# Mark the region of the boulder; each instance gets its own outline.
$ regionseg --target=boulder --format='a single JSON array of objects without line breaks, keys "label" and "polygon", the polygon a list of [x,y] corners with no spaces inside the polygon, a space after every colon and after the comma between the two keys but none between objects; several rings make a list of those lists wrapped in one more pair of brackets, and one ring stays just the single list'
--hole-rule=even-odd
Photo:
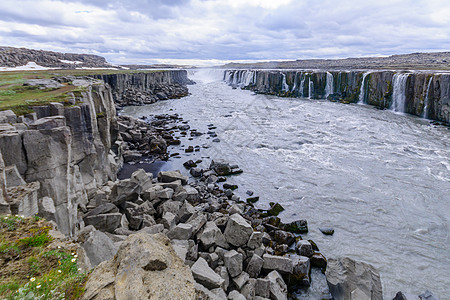
[{"label": "boulder", "polygon": [[158,180],[161,182],[172,182],[177,180],[181,180],[182,184],[185,185],[187,184],[188,179],[187,177],[182,175],[179,171],[163,171],[158,173]]},{"label": "boulder", "polygon": [[287,300],[287,287],[281,275],[276,271],[273,271],[267,275],[265,279],[268,279],[270,283],[269,288],[270,295],[270,299],[277,300]]},{"label": "boulder", "polygon": [[310,285],[310,259],[305,256],[293,255],[289,255],[293,263],[293,273],[289,275],[288,283],[290,287],[304,286],[309,287]]},{"label": "boulder", "polygon": [[212,246],[217,245],[223,248],[229,248],[229,246],[227,242],[226,241],[224,236],[220,230],[214,222],[211,221],[206,223],[202,232],[199,239],[202,244],[206,249]]},{"label": "boulder", "polygon": [[117,247],[115,246],[113,241],[104,233],[95,229],[93,226],[88,226],[79,232],[78,236],[78,240],[85,251],[87,256],[90,260],[90,264],[95,267],[101,263],[110,259],[113,258],[117,251]]},{"label": "boulder", "polygon": [[259,278],[256,280],[255,287],[255,295],[258,296],[266,298],[269,298],[270,296],[270,280],[268,279]]},{"label": "boulder", "polygon": [[205,259],[201,257],[194,263],[191,268],[192,274],[196,281],[209,289],[212,289],[222,287],[223,283],[224,283],[224,279],[212,270],[209,266]]},{"label": "boulder", "polygon": [[228,300],[246,300],[246,297],[237,291],[235,290],[234,290],[230,292],[228,296]]},{"label": "boulder", "polygon": [[241,290],[246,283],[247,283],[250,278],[249,274],[245,272],[241,272],[239,275],[233,278],[232,277],[232,281],[235,287],[239,290]]},{"label": "boulder", "polygon": [[288,257],[271,255],[269,254],[264,254],[263,257],[264,262],[263,267],[263,269],[270,271],[271,270],[275,270],[283,274],[291,274],[293,271],[293,264],[290,258]]},{"label": "boulder", "polygon": [[245,245],[248,241],[250,237],[253,232],[253,230],[251,226],[243,217],[238,214],[233,214],[228,220],[224,233],[225,238],[227,242],[237,247]]},{"label": "boulder", "polygon": [[312,246],[310,242],[306,240],[299,240],[296,245],[296,250],[298,254],[302,256],[311,257],[314,253]]},{"label": "boulder", "polygon": [[170,244],[169,240],[163,234],[150,235],[140,233],[129,236],[121,245],[116,255],[112,260],[105,262],[95,269],[86,282],[85,291],[82,300],[101,299],[115,299],[119,300],[132,299],[196,299],[196,294],[194,286],[195,282],[189,269],[177,255]]},{"label": "boulder", "polygon": [[119,212],[119,210],[114,204],[110,203],[106,203],[99,206],[88,212],[85,216],[85,217],[97,215],[102,214],[111,213],[115,213]]},{"label": "boulder", "polygon": [[119,228],[121,226],[121,222],[122,216],[120,213],[108,213],[106,214],[102,214],[89,216],[85,218],[84,219],[85,224],[88,225],[92,225],[98,230],[106,232],[113,233],[115,229]]},{"label": "boulder", "polygon": [[4,111],[0,111],[0,123],[8,123],[12,124],[16,123],[17,117],[13,111],[11,110],[6,110]]},{"label": "boulder", "polygon": [[223,259],[224,259],[224,263],[231,277],[234,277],[239,275],[243,270],[243,255],[235,250],[232,250],[225,253]]},{"label": "boulder", "polygon": [[257,278],[259,275],[263,266],[264,262],[264,260],[259,256],[255,254],[254,254],[248,263],[246,271],[252,278]]},{"label": "boulder", "polygon": [[382,288],[379,274],[374,267],[366,263],[360,262],[347,257],[337,259],[330,259],[325,273],[330,292],[334,299],[339,300],[348,299],[352,299],[352,294],[358,293],[372,300],[382,300]]},{"label": "boulder", "polygon": [[39,210],[38,205],[38,193],[40,186],[40,182],[33,182],[22,186],[18,186],[12,187],[7,189],[10,199],[8,203],[12,214],[19,215],[28,216],[32,216],[38,214]]},{"label": "boulder", "polygon": [[191,237],[193,230],[193,225],[189,224],[180,223],[168,232],[167,236],[171,239],[183,240],[187,240]]}]

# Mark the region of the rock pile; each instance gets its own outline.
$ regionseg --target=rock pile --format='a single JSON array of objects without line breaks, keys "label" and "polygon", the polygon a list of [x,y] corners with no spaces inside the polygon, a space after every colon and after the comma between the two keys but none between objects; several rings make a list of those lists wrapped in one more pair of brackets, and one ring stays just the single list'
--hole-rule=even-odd
[{"label": "rock pile", "polygon": [[92,200],[85,209],[82,217],[86,225],[93,225],[98,230],[105,232],[117,248],[128,242],[126,238],[136,232],[149,235],[161,233],[169,238],[176,253],[186,265],[190,266],[193,277],[197,283],[195,287],[201,299],[258,299],[287,299],[287,292],[310,285],[310,267],[326,267],[327,261],[312,241],[302,240],[298,234],[307,230],[306,221],[302,220],[284,225],[277,216],[282,205],[274,203],[270,210],[257,210],[252,204],[241,201],[231,189],[221,190],[217,184],[222,175],[232,174],[237,168],[223,161],[213,161],[208,169],[202,170],[198,182],[188,184],[188,179],[178,171],[159,172],[157,179],[141,170],[132,173],[131,178],[110,183],[100,192],[96,201]]}]

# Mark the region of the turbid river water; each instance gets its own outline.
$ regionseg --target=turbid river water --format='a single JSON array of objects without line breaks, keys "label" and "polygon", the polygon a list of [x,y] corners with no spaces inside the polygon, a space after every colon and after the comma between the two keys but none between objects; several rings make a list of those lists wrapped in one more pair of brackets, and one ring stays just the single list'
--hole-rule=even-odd
[{"label": "turbid river water", "polygon": [[[222,158],[239,165],[245,172],[228,180],[239,185],[238,195],[244,198],[246,190],[251,190],[262,199],[256,205],[265,209],[271,201],[282,203],[286,210],[280,215],[284,222],[307,218],[309,227],[308,239],[313,239],[327,257],[347,256],[372,264],[380,271],[385,299],[392,299],[398,290],[417,295],[428,289],[441,299],[450,299],[450,250],[449,227],[450,205],[450,131],[445,127],[433,126],[426,120],[361,105],[345,105],[327,101],[257,95],[251,92],[232,88],[205,71],[199,71],[191,77],[199,83],[189,87],[191,95],[182,99],[162,101],[152,105],[126,108],[123,113],[139,117],[164,113],[179,113],[193,128],[206,133],[208,124],[214,124],[220,143],[215,143],[206,134],[191,141],[184,140],[183,145],[207,146],[199,152],[171,159],[164,169],[182,168],[182,163],[189,158],[203,158],[206,163],[215,158]],[[334,236],[324,236],[318,228],[332,226],[335,230]],[[171,152],[184,152],[178,147]]]}]

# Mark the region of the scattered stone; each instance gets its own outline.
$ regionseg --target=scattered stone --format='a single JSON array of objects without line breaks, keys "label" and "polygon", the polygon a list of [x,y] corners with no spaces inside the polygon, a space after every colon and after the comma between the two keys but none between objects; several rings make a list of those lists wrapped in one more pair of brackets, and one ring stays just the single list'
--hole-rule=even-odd
[{"label": "scattered stone", "polygon": [[235,214],[229,217],[224,233],[225,239],[226,237],[227,242],[237,247],[239,247],[246,244],[250,237],[253,232],[251,225],[247,223],[247,222],[243,217],[238,214]]},{"label": "scattered stone", "polygon": [[121,223],[122,215],[121,213],[106,213],[108,214],[104,214],[89,216],[84,219],[85,224],[88,225],[93,225],[98,230],[113,233],[116,228],[120,227]]},{"label": "scattered stone", "polygon": [[333,235],[334,233],[334,229],[332,228],[319,228],[320,231],[325,235]]},{"label": "scattered stone", "polygon": [[250,277],[255,278],[257,278],[259,275],[263,266],[264,262],[264,261],[261,257],[256,254],[254,254],[250,260],[247,266],[246,272],[248,273]]},{"label": "scattered stone", "polygon": [[192,273],[195,280],[209,289],[212,289],[222,287],[223,283],[224,283],[224,279],[212,270],[209,266],[205,259],[200,257],[194,264],[191,268]]},{"label": "scattered stone", "polygon": [[276,271],[273,271],[267,275],[265,278],[269,280],[270,284],[269,290],[270,294],[270,299],[279,300],[287,300],[287,287],[281,275]]},{"label": "scattered stone", "polygon": [[183,164],[184,167],[188,169],[192,168],[197,167],[197,165],[193,160],[189,160],[184,163]]},{"label": "scattered stone", "polygon": [[268,215],[273,216],[277,216],[285,209],[278,203],[273,203],[271,202],[270,204],[271,208],[267,211]]},{"label": "scattered stone", "polygon": [[307,233],[308,231],[307,221],[305,220],[297,220],[299,221],[295,221],[288,224],[284,224],[282,227],[282,229],[289,232],[298,234]]},{"label": "scattered stone", "polygon": [[286,274],[291,274],[293,271],[293,264],[290,258],[286,257],[277,256],[268,254],[264,254],[263,257],[264,262],[263,267],[263,269],[270,271],[271,270],[275,270],[281,273]]},{"label": "scattered stone", "polygon": [[251,204],[258,202],[260,198],[258,197],[260,196],[255,196],[257,197],[251,197],[246,199],[247,203],[253,203]]},{"label": "scattered stone", "polygon": [[310,242],[306,240],[299,240],[296,245],[296,250],[298,254],[302,256],[311,257],[314,253],[312,246]]},{"label": "scattered stone", "polygon": [[167,236],[171,239],[183,240],[187,240],[191,237],[193,230],[193,226],[190,224],[186,224],[182,223],[177,225],[167,233]]},{"label": "scattered stone", "polygon": [[158,173],[158,180],[161,182],[166,182],[164,183],[176,181],[177,180],[181,180],[182,184],[185,185],[187,184],[188,178],[184,176],[178,171],[163,171]]},{"label": "scattered stone", "polygon": [[242,272],[243,268],[243,255],[234,250],[233,250],[226,252],[224,255],[224,263],[231,277],[233,277],[237,276]]}]

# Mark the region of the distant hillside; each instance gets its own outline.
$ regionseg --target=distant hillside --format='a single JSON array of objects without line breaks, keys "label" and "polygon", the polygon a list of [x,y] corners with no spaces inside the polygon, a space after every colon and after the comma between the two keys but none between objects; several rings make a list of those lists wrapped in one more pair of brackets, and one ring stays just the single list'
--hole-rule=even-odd
[{"label": "distant hillside", "polygon": [[107,62],[105,58],[97,55],[83,54],[63,53],[48,51],[22,48],[6,47],[0,46],[0,67],[14,67],[23,66],[30,62],[34,62],[38,65],[45,67],[51,68],[72,69],[85,67],[90,68],[111,68],[113,66]]},{"label": "distant hillside", "polygon": [[316,59],[289,61],[252,63],[247,64],[235,63],[230,63],[223,66],[225,68],[232,69],[247,68],[270,69],[324,69],[328,70],[365,69],[406,69],[429,70],[450,70],[450,52],[438,52],[434,53],[418,53],[399,55],[394,55],[387,57],[369,57],[357,58],[335,59]]}]

